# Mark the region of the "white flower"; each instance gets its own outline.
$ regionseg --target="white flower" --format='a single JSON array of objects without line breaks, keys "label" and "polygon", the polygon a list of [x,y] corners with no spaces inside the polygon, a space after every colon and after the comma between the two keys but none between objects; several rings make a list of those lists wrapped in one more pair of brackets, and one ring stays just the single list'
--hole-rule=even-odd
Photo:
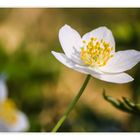
[{"label": "white flower", "polygon": [[7,88],[5,82],[5,80],[1,78],[0,79],[0,132],[13,132],[26,131],[29,127],[28,119],[27,118],[25,114],[17,109],[13,101],[7,98]]},{"label": "white flower", "polygon": [[78,32],[67,25],[65,25],[60,29],[59,34],[59,39],[64,52],[65,53],[60,53],[52,51],[52,53],[56,58],[58,60],[62,63],[68,67],[85,74],[89,74],[96,78],[97,78],[104,81],[115,83],[125,83],[130,82],[134,79],[131,76],[123,72],[130,69],[137,64],[140,60],[140,52],[135,50],[131,50],[121,51],[115,52],[115,41],[111,31],[108,28],[104,27],[100,27],[92,31],[87,33],[81,38],[81,37]]}]

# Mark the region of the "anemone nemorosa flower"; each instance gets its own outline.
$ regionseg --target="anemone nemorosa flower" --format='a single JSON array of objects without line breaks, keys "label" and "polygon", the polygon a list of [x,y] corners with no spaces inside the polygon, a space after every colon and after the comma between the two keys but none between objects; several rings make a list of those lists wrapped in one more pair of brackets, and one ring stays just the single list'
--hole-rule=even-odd
[{"label": "anemone nemorosa flower", "polygon": [[77,71],[85,74],[89,74],[94,77],[101,80],[114,83],[125,83],[130,82],[134,79],[131,76],[123,72],[130,69],[137,64],[140,60],[140,52],[135,50],[128,50],[115,52],[115,41],[111,31],[108,28],[104,27],[100,27],[92,31],[87,33],[81,37],[78,32],[69,26],[65,25],[60,29],[59,34],[59,39],[64,53],[60,53],[52,51],[52,53],[56,58],[58,60],[66,66]]},{"label": "anemone nemorosa flower", "polygon": [[17,109],[14,103],[11,99],[7,98],[8,94],[7,93],[7,89],[4,79],[0,79],[0,132],[11,132],[26,131],[28,129],[29,125],[28,120],[25,114]]}]

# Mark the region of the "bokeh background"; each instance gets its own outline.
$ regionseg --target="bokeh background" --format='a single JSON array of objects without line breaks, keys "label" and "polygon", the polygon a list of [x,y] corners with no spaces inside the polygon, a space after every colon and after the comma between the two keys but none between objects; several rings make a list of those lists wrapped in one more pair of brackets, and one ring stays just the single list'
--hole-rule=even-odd
[{"label": "bokeh background", "polygon": [[[29,119],[30,125],[29,132],[49,132],[54,126],[66,109],[68,105],[79,89],[85,77],[85,75],[67,68],[56,60],[51,54],[51,50],[62,51],[58,38],[58,31],[64,24],[68,24],[77,30],[82,35],[87,32],[92,30],[97,27],[102,26],[106,26],[112,30],[116,41],[116,50],[136,49],[140,51],[140,9],[97,9],[93,8],[85,9],[51,9],[0,9],[0,73],[7,73],[7,82],[9,93],[9,97],[15,101],[18,108],[25,112]],[[133,132],[140,131],[140,116],[137,116],[120,111],[112,106],[103,98],[102,93],[103,88],[105,89],[107,94],[119,99],[123,96],[130,98],[136,102],[140,102],[140,63],[131,70],[127,72],[135,78],[133,82],[126,84],[113,84],[100,81],[94,78],[91,80],[75,108],[71,113],[66,121],[59,131],[64,132]]]}]

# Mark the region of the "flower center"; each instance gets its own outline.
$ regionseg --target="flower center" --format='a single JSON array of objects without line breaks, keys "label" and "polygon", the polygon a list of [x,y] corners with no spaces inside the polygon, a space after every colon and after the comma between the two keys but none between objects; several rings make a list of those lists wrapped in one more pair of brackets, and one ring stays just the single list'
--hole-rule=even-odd
[{"label": "flower center", "polygon": [[8,99],[9,100],[3,101],[5,102],[0,102],[0,120],[4,121],[5,122],[10,125],[14,125],[12,124],[16,123],[17,120],[16,109],[14,102]]},{"label": "flower center", "polygon": [[110,46],[110,43],[106,42],[102,39],[100,40],[102,41],[97,41],[97,38],[92,37],[88,43],[84,40],[83,43],[84,43],[84,47],[81,48],[81,53],[80,51],[81,59],[85,64],[93,67],[96,66],[100,67],[106,65],[106,64],[111,57],[113,57],[112,53],[113,49],[114,48]]}]

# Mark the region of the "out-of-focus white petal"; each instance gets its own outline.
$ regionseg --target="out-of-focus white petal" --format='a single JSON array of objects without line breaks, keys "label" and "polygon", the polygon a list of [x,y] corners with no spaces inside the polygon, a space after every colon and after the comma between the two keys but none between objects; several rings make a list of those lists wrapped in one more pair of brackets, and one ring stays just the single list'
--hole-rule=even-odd
[{"label": "out-of-focus white petal", "polygon": [[13,125],[8,125],[8,131],[11,132],[9,131],[14,132],[27,131],[29,128],[29,123],[26,115],[22,112],[18,111],[17,114],[17,122]]},{"label": "out-of-focus white petal", "polygon": [[109,42],[112,48],[113,46],[115,52],[115,41],[112,33],[111,30],[110,30],[106,27],[102,26],[104,27],[100,27],[93,30],[85,34],[82,38],[82,40],[84,40],[88,42],[89,42],[92,37],[95,37],[99,40],[97,41],[101,41],[101,39],[105,39],[103,40],[106,41],[108,44]]},{"label": "out-of-focus white petal", "polygon": [[68,58],[72,58],[72,56],[74,56],[77,52],[75,51],[79,51],[82,46],[80,45],[82,45],[82,41],[80,36],[78,32],[69,26],[68,25],[64,25],[59,31],[59,39],[62,47],[65,54]]},{"label": "out-of-focus white petal", "polygon": [[140,63],[140,52],[135,50],[127,50],[125,51],[119,51],[115,53],[114,57],[109,60],[107,64],[103,67],[100,67],[100,70],[104,71],[102,72],[113,73],[119,73],[130,69],[135,66],[139,61]]},{"label": "out-of-focus white petal", "polygon": [[56,59],[69,68],[73,69],[79,72],[86,74],[95,73],[93,74],[98,74],[103,73],[98,71],[99,70],[89,68],[86,66],[81,66],[77,64],[71,60],[65,55],[63,53],[59,53],[52,51],[52,53],[55,57]]},{"label": "out-of-focus white petal", "polygon": [[126,83],[130,82],[134,80],[131,76],[125,73],[121,73],[117,74],[104,74],[96,75],[98,74],[94,75],[96,74],[92,74],[92,76],[98,79],[109,82],[114,83],[120,83],[118,84]]},{"label": "out-of-focus white petal", "polygon": [[7,87],[5,81],[5,79],[1,78],[0,79],[0,101],[3,101],[7,98],[8,94]]},{"label": "out-of-focus white petal", "polygon": [[9,132],[8,125],[6,125],[1,119],[0,121],[0,132]]}]

